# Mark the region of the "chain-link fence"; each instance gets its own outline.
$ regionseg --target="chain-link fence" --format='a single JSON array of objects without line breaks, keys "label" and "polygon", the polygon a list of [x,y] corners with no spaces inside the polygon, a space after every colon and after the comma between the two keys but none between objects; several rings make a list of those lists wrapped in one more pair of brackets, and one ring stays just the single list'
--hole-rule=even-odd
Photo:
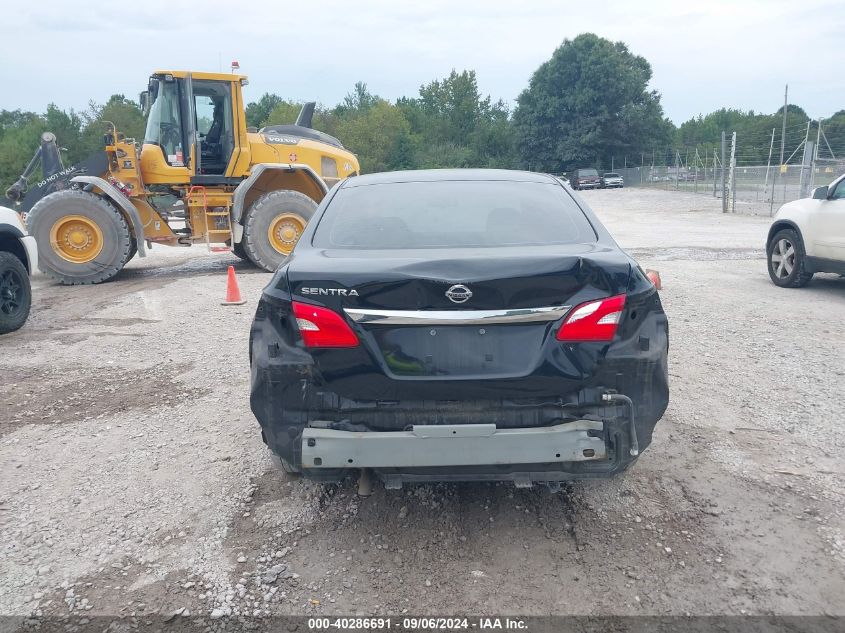
[{"label": "chain-link fence", "polygon": [[775,138],[774,130],[768,148],[768,165],[754,162],[762,149],[751,141],[744,146],[743,139],[734,134],[725,136],[726,145],[722,153],[717,147],[701,151],[697,148],[690,150],[675,150],[663,154],[664,166],[654,164],[655,153],[652,153],[652,165],[646,164],[646,154],[640,154],[641,165],[630,167],[629,158],[610,162],[616,165],[623,163],[623,167],[610,170],[623,176],[626,186],[646,187],[706,195],[725,199],[724,209],[735,210],[735,201],[769,203],[771,211],[786,202],[809,196],[813,188],[829,184],[845,172],[844,152],[827,144],[823,146],[810,138],[808,125],[805,138],[791,153],[787,150],[783,165],[778,165],[779,157],[774,155]]},{"label": "chain-link fence", "polygon": [[[826,185],[845,172],[845,162],[831,162],[823,164],[818,163],[807,171],[800,165],[787,165],[781,168],[774,166],[736,166],[733,171],[733,183],[731,183],[730,165],[725,168],[725,183],[726,195],[731,199],[735,193],[736,200],[782,203],[802,198],[802,169],[806,181],[804,194],[816,187]],[[671,167],[648,166],[614,170],[623,177],[626,186],[639,186],[711,195],[718,198],[722,197],[722,171],[721,167],[711,168],[688,169]]]}]

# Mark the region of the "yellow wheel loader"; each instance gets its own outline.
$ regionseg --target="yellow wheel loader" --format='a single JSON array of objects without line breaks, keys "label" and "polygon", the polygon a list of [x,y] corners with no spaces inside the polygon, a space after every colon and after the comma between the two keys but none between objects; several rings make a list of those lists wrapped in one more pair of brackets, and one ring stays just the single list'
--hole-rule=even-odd
[{"label": "yellow wheel loader", "polygon": [[[311,128],[314,103],[305,104],[296,124],[252,129],[247,128],[242,91],[248,80],[241,75],[176,71],[156,71],[140,100],[148,120],[142,145],[113,128],[104,137],[105,148],[80,163],[65,168],[53,133],[42,134],[41,144],[21,177],[5,193],[26,216],[28,229],[38,242],[40,270],[67,285],[98,283],[113,278],[136,253],[143,258],[151,245],[189,246],[200,241],[213,250],[228,250],[268,271],[274,270],[293,248],[317,206],[333,183],[359,173],[358,159],[335,138]],[[40,164],[42,179],[30,186],[28,181]]]}]

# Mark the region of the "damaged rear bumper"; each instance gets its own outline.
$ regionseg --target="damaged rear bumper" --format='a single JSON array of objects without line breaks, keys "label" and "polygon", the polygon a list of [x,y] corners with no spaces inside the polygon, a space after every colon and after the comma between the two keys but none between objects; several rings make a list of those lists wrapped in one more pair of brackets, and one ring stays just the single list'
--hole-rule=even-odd
[{"label": "damaged rear bumper", "polygon": [[412,468],[530,464],[603,460],[607,458],[606,444],[602,438],[603,422],[590,420],[579,420],[547,427],[498,429],[492,424],[413,426],[408,431],[358,432],[318,428],[305,428],[302,435],[302,469],[318,468]]},{"label": "damaged rear bumper", "polygon": [[517,428],[496,428],[494,424],[416,425],[404,431],[348,431],[310,426],[304,429],[297,442],[298,464],[304,476],[321,481],[337,481],[366,469],[374,472],[388,489],[399,489],[405,483],[452,481],[509,481],[520,487],[529,487],[536,483],[552,485],[568,480],[608,477],[625,470],[637,459],[636,454],[631,452],[629,420],[581,419],[543,427]]}]

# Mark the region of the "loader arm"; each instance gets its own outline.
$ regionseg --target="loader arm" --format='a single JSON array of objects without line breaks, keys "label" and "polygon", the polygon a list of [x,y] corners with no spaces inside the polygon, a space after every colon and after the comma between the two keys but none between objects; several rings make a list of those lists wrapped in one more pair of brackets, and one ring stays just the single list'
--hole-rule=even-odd
[{"label": "loader arm", "polygon": [[[7,197],[17,204],[17,210],[22,213],[28,213],[36,203],[53,192],[71,188],[73,178],[81,175],[100,177],[106,176],[109,172],[109,163],[105,151],[97,151],[82,161],[66,167],[62,164],[58,146],[55,143],[55,136],[46,132],[42,137],[42,144],[36,152],[23,174],[6,192]],[[29,179],[36,172],[39,162],[42,168],[42,178],[35,182],[29,183]],[[53,140],[44,141],[48,133]]]},{"label": "loader arm", "polygon": [[14,202],[18,202],[24,197],[28,190],[28,181],[40,163],[43,176],[46,179],[53,177],[62,172],[64,168],[60,149],[57,144],[55,135],[50,132],[44,132],[41,136],[41,144],[17,181],[6,190],[6,197]]}]

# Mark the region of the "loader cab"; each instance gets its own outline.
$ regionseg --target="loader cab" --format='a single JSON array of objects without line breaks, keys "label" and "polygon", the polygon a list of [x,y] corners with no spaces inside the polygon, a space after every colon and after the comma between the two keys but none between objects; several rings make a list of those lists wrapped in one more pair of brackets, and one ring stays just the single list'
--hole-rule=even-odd
[{"label": "loader cab", "polygon": [[193,105],[194,125],[196,129],[198,158],[197,173],[205,175],[225,175],[234,150],[235,136],[234,131],[231,86],[227,83],[207,81],[193,81]]},{"label": "loader cab", "polygon": [[150,81],[147,96],[148,117],[144,138],[144,151],[148,151],[148,146],[152,146],[160,151],[165,164],[169,167],[181,169],[187,167],[190,161],[185,150],[190,147],[183,121],[186,108],[184,89],[172,75],[160,76],[153,76]]},{"label": "loader cab", "polygon": [[176,73],[162,72],[151,75],[148,89],[142,96],[142,103],[148,115],[141,160],[146,183],[221,184],[229,179],[235,170],[235,163],[241,152],[237,151],[241,135],[240,127],[244,126],[240,92],[240,77],[232,75],[217,75],[209,73]]}]

